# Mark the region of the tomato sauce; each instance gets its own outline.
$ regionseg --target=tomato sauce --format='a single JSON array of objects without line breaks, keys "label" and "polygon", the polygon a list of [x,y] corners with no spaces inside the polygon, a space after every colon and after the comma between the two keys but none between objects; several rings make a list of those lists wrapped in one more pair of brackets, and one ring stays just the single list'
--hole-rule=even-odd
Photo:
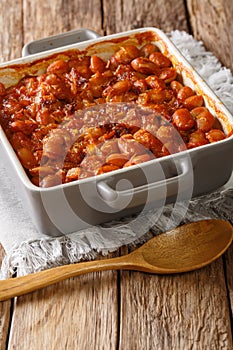
[{"label": "tomato sauce", "polygon": [[14,86],[6,88],[0,82],[0,122],[8,138],[32,182],[37,186],[48,187],[112,171],[192,148],[221,140],[227,137],[224,133],[219,122],[205,106],[204,98],[189,87],[183,85],[170,59],[160,52],[154,44],[147,44],[140,48],[133,45],[123,46],[112,55],[109,60],[105,61],[97,55],[71,58],[66,60],[59,59],[51,63],[43,74],[36,76],[27,76]]}]

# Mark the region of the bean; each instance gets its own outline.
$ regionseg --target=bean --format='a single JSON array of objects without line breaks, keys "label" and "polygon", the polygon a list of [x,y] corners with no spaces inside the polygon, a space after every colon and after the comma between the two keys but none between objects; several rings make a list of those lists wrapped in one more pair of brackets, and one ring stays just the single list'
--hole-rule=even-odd
[{"label": "bean", "polygon": [[199,95],[193,95],[195,96],[191,96],[187,98],[186,98],[183,104],[184,107],[190,110],[196,108],[194,107],[199,107],[203,106],[204,102],[204,100],[203,96]]},{"label": "bean", "polygon": [[197,107],[193,109],[192,109],[190,113],[196,120],[198,130],[199,129],[205,132],[208,132],[212,128],[215,121],[215,117],[209,112],[207,108],[203,107]]},{"label": "bean", "polygon": [[93,175],[96,175],[98,173],[98,169],[102,167],[105,163],[105,160],[103,156],[95,155],[87,155],[83,160],[80,165],[81,167],[81,171],[93,173]]},{"label": "bean", "polygon": [[80,167],[76,167],[69,169],[67,172],[65,181],[68,182],[75,181],[73,180],[78,180],[80,175],[81,171]]},{"label": "bean", "polygon": [[113,56],[112,62],[118,62],[116,63],[126,64],[130,63],[133,59],[139,56],[139,50],[136,46],[132,45],[126,45],[128,46],[121,47]]},{"label": "bean", "polygon": [[35,167],[36,163],[36,160],[30,149],[25,148],[21,148],[17,150],[17,152],[18,156],[23,166],[27,169],[29,169]]},{"label": "bean", "polygon": [[177,94],[177,98],[181,101],[186,101],[184,100],[191,96],[195,95],[195,93],[192,88],[191,88],[187,86],[184,86],[180,88]]},{"label": "bean", "polygon": [[163,152],[163,156],[169,154],[173,154],[186,150],[187,148],[186,144],[180,139],[179,141],[178,139],[176,143],[174,140],[168,142],[164,144]]},{"label": "bean", "polygon": [[188,130],[194,127],[195,123],[195,120],[191,113],[190,113],[188,109],[184,108],[180,108],[174,112],[172,116],[172,120],[174,124],[178,129],[183,130]]},{"label": "bean", "polygon": [[49,99],[52,103],[56,101],[57,103],[56,98],[61,100],[65,99],[70,100],[70,89],[68,85],[63,78],[53,73],[52,74],[48,74],[45,79],[44,84],[42,84],[42,87],[45,91],[45,99]]},{"label": "bean", "polygon": [[46,157],[53,159],[62,159],[66,154],[68,150],[67,145],[68,144],[69,146],[69,143],[67,139],[66,131],[61,129],[59,129],[54,132],[55,133],[51,133],[49,137],[44,139],[43,146],[43,156]]},{"label": "bean", "polygon": [[150,54],[152,54],[154,52],[159,50],[158,47],[153,44],[149,43],[147,44],[146,44],[143,46],[142,47],[140,50],[140,56],[142,56],[148,58],[149,58]]},{"label": "bean", "polygon": [[32,176],[36,176],[41,178],[55,173],[55,168],[48,165],[43,165],[45,166],[39,166],[31,168],[30,169],[30,173]]},{"label": "bean", "polygon": [[146,91],[147,89],[147,85],[148,87],[146,80],[144,79],[140,79],[133,82],[132,90],[138,94],[140,94]]},{"label": "bean", "polygon": [[53,62],[47,67],[47,73],[53,73],[60,74],[68,72],[69,66],[67,62],[63,60],[57,60]]},{"label": "bean", "polygon": [[165,144],[172,141],[177,140],[178,137],[179,139],[179,135],[178,132],[174,126],[170,124],[166,125],[161,125],[159,129],[157,131],[156,136],[159,141],[163,144]]},{"label": "bean", "polygon": [[92,57],[91,55],[90,64],[90,68],[93,73],[103,73],[106,69],[106,63],[99,57],[95,55],[93,55]]},{"label": "bean", "polygon": [[198,147],[203,145],[208,144],[208,140],[207,140],[203,131],[201,130],[197,130],[195,131],[189,135],[188,148],[193,148]]},{"label": "bean", "polygon": [[171,66],[172,64],[169,58],[168,58],[160,52],[154,52],[150,54],[149,59],[154,63],[160,68],[166,68]]},{"label": "bean", "polygon": [[158,89],[162,90],[160,89],[165,89],[166,87],[166,86],[165,82],[161,79],[160,79],[155,75],[151,75],[149,76],[148,76],[145,80],[148,85],[151,88]]},{"label": "bean", "polygon": [[121,152],[128,155],[132,155],[135,154],[140,155],[145,153],[145,147],[134,139],[132,135],[129,135],[128,134],[121,136],[118,140],[118,146]]},{"label": "bean", "polygon": [[157,138],[153,135],[147,131],[142,129],[140,129],[136,133],[135,132],[133,136],[136,141],[140,143],[144,146],[149,150],[151,150],[157,148],[158,142],[159,142]]},{"label": "bean", "polygon": [[110,164],[106,164],[108,165],[103,165],[98,171],[97,173],[98,175],[104,173],[110,172],[115,170],[119,170],[120,168],[116,165]]},{"label": "bean", "polygon": [[164,68],[159,75],[160,80],[161,79],[167,84],[176,79],[177,73],[175,68]]},{"label": "bean", "polygon": [[178,94],[179,90],[181,90],[183,86],[181,83],[175,80],[173,80],[170,84],[171,89],[176,93],[176,95]]},{"label": "bean", "polygon": [[[130,165],[134,165],[149,161],[150,160],[154,159],[154,155],[152,153],[150,154],[146,153],[141,155],[136,155],[132,156],[132,157],[129,161],[130,163]],[[125,166],[129,166],[129,164],[127,165]]]},{"label": "bean", "polygon": [[48,175],[41,180],[40,183],[40,187],[46,188],[56,186],[62,183],[63,181],[64,176],[61,175],[63,175],[62,171],[61,173],[51,174],[53,175]]},{"label": "bean", "polygon": [[222,140],[226,138],[226,136],[222,130],[217,129],[214,129],[210,130],[207,134],[206,132],[206,137],[210,143],[215,142]]},{"label": "bean", "polygon": [[114,84],[113,84],[111,88],[112,88],[111,93],[117,95],[123,94],[127,91],[129,90],[130,86],[130,82],[127,80],[121,80],[123,81],[119,81]]},{"label": "bean", "polygon": [[104,154],[118,153],[119,151],[118,145],[118,141],[115,139],[113,140],[108,140],[106,143],[105,141],[101,147],[101,152]]},{"label": "bean", "polygon": [[138,102],[142,105],[147,105],[151,103],[160,104],[164,102],[166,97],[166,93],[165,90],[163,90],[151,89],[144,93],[140,94],[138,98]]},{"label": "bean", "polygon": [[129,159],[128,155],[120,153],[114,153],[110,155],[106,158],[106,164],[114,165],[120,168],[126,163]]},{"label": "bean", "polygon": [[131,65],[134,70],[140,73],[147,74],[157,74],[159,70],[158,71],[158,66],[156,65],[151,61],[147,58],[139,57],[131,61]]},{"label": "bean", "polygon": [[151,113],[151,114],[144,116],[142,116],[142,123],[139,122],[137,125],[141,126],[141,128],[146,130],[154,135],[156,134],[156,132],[160,126],[160,119],[155,113]]}]

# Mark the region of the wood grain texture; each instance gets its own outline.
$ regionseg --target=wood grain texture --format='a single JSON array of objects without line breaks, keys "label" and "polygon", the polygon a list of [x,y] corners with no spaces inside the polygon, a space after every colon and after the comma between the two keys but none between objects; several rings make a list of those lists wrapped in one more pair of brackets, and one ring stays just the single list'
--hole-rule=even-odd
[{"label": "wood grain texture", "polygon": [[[233,254],[232,246],[225,255],[227,289],[225,283],[222,259],[199,271],[177,276],[155,276],[132,272],[124,272],[120,274],[120,287],[117,272],[104,272],[73,278],[29,295],[15,299],[8,350],[74,349],[93,350],[110,350],[114,349],[129,350],[171,350],[229,350],[233,348],[229,313],[233,308],[233,278],[232,274]],[[0,62],[21,56],[21,47],[29,41],[69,30],[83,27],[95,30],[101,34],[108,34],[145,26],[155,26],[167,31],[177,29],[189,31],[189,21],[195,37],[202,40],[207,48],[213,52],[224,64],[233,69],[232,52],[233,41],[232,0],[187,0],[189,19],[182,0],[110,0],[92,0],[88,1],[76,0],[31,1],[27,0],[0,0]],[[9,324],[10,308],[10,301],[0,303],[0,349],[7,349],[6,339]]]},{"label": "wood grain texture", "polygon": [[[227,288],[229,296],[229,307],[233,317],[233,272],[232,274],[233,268],[232,269],[233,263],[233,243],[230,248],[228,250],[225,255],[226,267],[226,276]],[[232,326],[233,328],[233,325]]]},{"label": "wood grain texture", "polygon": [[[2,0],[0,3],[0,63],[16,58],[21,56],[21,48],[23,44],[23,34],[22,21],[23,15],[22,8],[22,4],[21,0]],[[0,302],[0,349],[5,349],[10,325],[11,311],[11,302],[9,299],[8,301]],[[5,254],[4,249],[0,243],[0,265]]]},{"label": "wood grain texture", "polygon": [[[183,274],[175,276],[166,276],[147,275],[134,272],[122,272],[121,277],[121,295],[120,344],[119,349],[122,350],[126,349],[130,350],[151,349],[162,350],[167,349],[198,350],[209,349],[216,350],[223,349],[227,350],[232,348],[231,328],[227,297],[222,262],[220,258],[219,260],[207,267],[195,272]],[[135,334],[130,339],[130,346],[129,343],[129,334]]]},{"label": "wood grain texture", "polygon": [[169,0],[165,1],[161,0],[126,0],[128,1],[114,0],[111,1],[105,0],[103,2],[103,19],[104,33],[109,34],[129,30],[142,27],[152,26],[157,27],[167,32],[175,29],[188,30],[187,20],[186,17],[184,3],[182,0],[175,0],[177,1]]},{"label": "wood grain texture", "polygon": [[[8,333],[10,325],[10,314],[11,302],[9,299],[8,301],[0,302],[0,349],[5,349]],[[0,266],[2,262],[2,259],[4,258],[5,254],[4,250],[1,244],[0,245]]]},{"label": "wood grain texture", "polygon": [[202,220],[184,225],[152,238],[131,253],[120,257],[101,259],[55,267],[40,272],[6,280],[0,283],[0,300],[6,300],[18,296],[23,295],[59,282],[69,278],[89,273],[110,270],[132,270],[162,274],[180,273],[193,270],[207,265],[225,252],[232,242],[233,232],[232,225],[223,220]]},{"label": "wood grain texture", "polygon": [[[116,348],[118,325],[117,272],[107,272],[102,274],[95,274],[82,277],[78,280],[72,279],[51,287],[20,298],[15,299],[12,323],[8,349],[34,349],[59,349],[90,349],[95,343],[98,349],[103,349],[107,343],[110,349]],[[44,1],[37,2],[31,1],[2,1],[0,3],[0,13],[7,13],[9,17],[0,16],[0,23],[2,28],[7,28],[7,36],[1,39],[1,57],[3,61],[21,56],[22,45],[32,40],[78,28],[87,28],[95,30],[101,34],[102,26],[101,1],[66,1],[54,0],[50,2]],[[3,318],[7,316],[5,309],[1,313],[3,326],[8,324]],[[3,345],[6,339],[5,335],[1,341]],[[10,305],[9,301],[0,305]],[[4,350],[6,344],[0,347]]]},{"label": "wood grain texture", "polygon": [[0,62],[4,62],[12,59],[21,56],[21,48],[23,44],[23,29],[22,24],[23,16],[21,0],[0,0],[0,39],[1,37],[0,44]]},{"label": "wood grain texture", "polygon": [[33,1],[23,0],[24,5],[23,8],[23,12],[24,44],[33,40],[60,33],[74,29],[85,28],[91,29],[96,31],[100,34],[102,34],[102,22],[101,1],[97,0],[83,1],[64,0],[42,1]]},{"label": "wood grain texture", "polygon": [[201,1],[197,0],[187,0],[187,5],[191,24],[194,36],[198,39],[203,41],[206,48],[214,53],[224,65],[228,67],[233,71],[232,49],[233,45],[233,23],[232,19],[233,9],[233,4],[232,0],[205,0]]},{"label": "wood grain texture", "polygon": [[64,282],[58,284],[16,299],[8,350],[18,349],[23,350],[31,349],[36,350],[47,349],[52,350],[75,349],[85,350],[94,349],[116,349],[118,333],[118,305],[117,276],[117,272],[106,272],[104,273],[95,273],[87,275],[81,278],[72,278]]}]

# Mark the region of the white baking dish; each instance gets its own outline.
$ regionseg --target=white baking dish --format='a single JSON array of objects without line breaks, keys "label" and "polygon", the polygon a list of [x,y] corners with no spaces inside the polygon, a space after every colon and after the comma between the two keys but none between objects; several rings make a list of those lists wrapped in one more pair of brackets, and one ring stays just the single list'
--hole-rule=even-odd
[{"label": "white baking dish", "polygon": [[[225,184],[232,174],[233,135],[221,141],[157,159],[135,166],[49,188],[40,188],[32,184],[19,161],[4,132],[0,128],[0,139],[6,161],[9,167],[9,174],[13,179],[29,213],[38,230],[49,235],[56,235],[73,232],[79,229],[108,221],[144,210],[151,206],[161,208],[166,201],[188,200],[193,196],[209,192]],[[57,58],[67,58],[66,51],[79,49],[90,55],[96,54],[106,59],[120,46],[128,44],[142,45],[151,41],[157,44],[162,52],[168,55],[176,69],[182,77],[185,84],[204,96],[205,104],[218,119],[226,133],[230,133],[233,129],[233,117],[184,58],[163,32],[155,28],[143,28],[126,32],[99,38],[36,54],[0,65],[0,81],[8,87],[16,83],[25,75],[42,73],[47,65]]]},{"label": "white baking dish", "polygon": [[51,36],[33,41],[26,44],[23,48],[22,52],[22,56],[26,56],[54,49],[59,47],[63,47],[72,44],[98,38],[100,35],[94,31],[92,30],[80,28],[81,29],[73,30],[60,34]]}]

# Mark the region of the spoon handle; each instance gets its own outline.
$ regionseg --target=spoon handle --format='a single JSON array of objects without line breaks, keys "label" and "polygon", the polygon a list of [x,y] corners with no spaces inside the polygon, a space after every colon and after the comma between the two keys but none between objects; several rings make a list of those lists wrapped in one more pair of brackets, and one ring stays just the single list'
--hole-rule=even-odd
[{"label": "spoon handle", "polygon": [[6,300],[16,296],[22,295],[36,290],[53,284],[72,277],[92,272],[107,270],[130,269],[137,269],[137,264],[130,262],[129,255],[103,260],[97,260],[66,265],[53,268],[49,269],[36,273],[31,274],[24,276],[9,279],[0,281],[0,301]]}]

